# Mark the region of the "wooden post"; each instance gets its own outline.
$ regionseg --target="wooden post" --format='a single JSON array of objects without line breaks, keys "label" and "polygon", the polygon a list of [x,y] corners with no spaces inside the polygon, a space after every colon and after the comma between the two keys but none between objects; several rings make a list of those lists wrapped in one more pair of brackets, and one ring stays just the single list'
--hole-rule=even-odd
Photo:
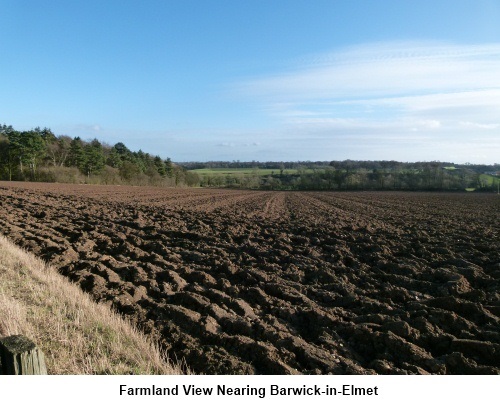
[{"label": "wooden post", "polygon": [[38,349],[34,343],[26,337],[19,335],[14,335],[0,339],[0,374],[9,375],[43,375],[47,374],[43,352]]}]

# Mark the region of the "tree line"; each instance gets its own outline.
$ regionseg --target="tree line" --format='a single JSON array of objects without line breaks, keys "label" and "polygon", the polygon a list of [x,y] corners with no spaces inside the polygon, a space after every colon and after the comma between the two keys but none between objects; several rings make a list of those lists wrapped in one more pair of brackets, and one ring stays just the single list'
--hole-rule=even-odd
[{"label": "tree line", "polygon": [[314,170],[295,179],[294,188],[304,190],[397,190],[420,191],[491,191],[496,190],[499,179],[495,179],[490,176],[484,178],[479,171],[464,167],[446,166],[438,162],[424,162],[408,164],[396,162],[391,165],[373,169],[361,166],[355,168],[349,165],[345,166],[334,163],[330,166],[321,170]]},{"label": "tree line", "polygon": [[[206,187],[248,188],[272,190],[334,190],[338,191],[357,190],[388,190],[453,191],[498,191],[500,182],[500,165],[473,165],[469,164],[457,165],[447,162],[416,162],[408,163],[393,161],[359,161],[346,160],[326,162],[267,162],[266,167],[256,162],[246,162],[242,163],[243,168],[253,167],[252,172],[242,173],[228,173],[220,176],[216,171],[206,173],[200,176],[200,185]],[[185,167],[193,167],[205,169],[218,169],[217,162],[200,163],[190,162]],[[271,174],[259,175],[259,168],[273,169]],[[222,166],[222,168],[236,168],[233,163]]]},{"label": "tree line", "polygon": [[163,159],[159,156],[153,156],[140,150],[136,152],[131,151],[121,142],[111,146],[101,142],[97,139],[86,141],[78,137],[71,138],[65,135],[56,136],[50,129],[38,127],[28,131],[19,131],[10,126],[3,124],[0,128],[0,178],[4,180],[61,182],[66,183],[119,184],[165,186],[172,186],[193,185],[193,176],[187,170],[173,163],[170,158]]},{"label": "tree line", "polygon": [[[156,186],[193,186],[262,189],[271,190],[394,190],[452,191],[457,190],[498,191],[500,180],[500,165],[478,165],[468,164],[458,165],[448,162],[420,162],[406,163],[394,161],[360,161],[346,160],[342,161],[264,162],[216,162],[188,162],[180,164],[173,163],[170,158],[163,159],[159,156],[153,156],[140,150],[136,152],[129,150],[122,141],[112,146],[95,139],[89,140],[63,135],[56,136],[50,129],[37,127],[28,131],[20,131],[4,124],[0,126],[0,180],[35,181],[71,183],[147,185]],[[190,170],[197,169],[218,169],[252,169],[249,173],[207,174],[201,175]],[[271,174],[261,175],[258,169],[271,169]]]}]

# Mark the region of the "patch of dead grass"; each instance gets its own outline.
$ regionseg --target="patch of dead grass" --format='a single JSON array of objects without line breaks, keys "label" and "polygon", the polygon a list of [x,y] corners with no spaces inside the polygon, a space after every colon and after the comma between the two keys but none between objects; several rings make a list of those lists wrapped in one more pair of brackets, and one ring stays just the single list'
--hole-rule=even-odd
[{"label": "patch of dead grass", "polygon": [[182,374],[181,368],[172,364],[156,344],[150,341],[134,327],[104,305],[95,303],[89,296],[61,275],[53,268],[27,252],[22,250],[0,235],[0,336],[22,334],[33,340],[44,353],[49,374]]}]

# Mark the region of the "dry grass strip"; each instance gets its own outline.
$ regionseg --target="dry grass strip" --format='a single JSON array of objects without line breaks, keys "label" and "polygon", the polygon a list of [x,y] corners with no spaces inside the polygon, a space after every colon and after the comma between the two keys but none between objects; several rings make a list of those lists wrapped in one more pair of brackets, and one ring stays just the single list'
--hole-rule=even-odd
[{"label": "dry grass strip", "polygon": [[96,303],[85,293],[62,276],[53,268],[27,252],[22,250],[0,235],[0,336],[22,334],[33,340],[45,354],[49,374],[181,374],[181,368],[173,365],[154,343],[147,340],[145,336],[105,305]]}]

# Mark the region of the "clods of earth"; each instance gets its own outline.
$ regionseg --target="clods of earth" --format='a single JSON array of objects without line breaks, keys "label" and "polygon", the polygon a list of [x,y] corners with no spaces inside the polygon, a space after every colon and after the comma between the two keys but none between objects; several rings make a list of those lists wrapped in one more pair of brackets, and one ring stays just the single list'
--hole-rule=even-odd
[{"label": "clods of earth", "polygon": [[0,182],[0,231],[16,243],[46,260],[97,300],[109,304],[158,340],[171,357],[184,360],[193,372],[209,374],[500,374],[500,197],[493,194],[463,194],[376,192],[276,192],[197,189],[174,189]]}]

